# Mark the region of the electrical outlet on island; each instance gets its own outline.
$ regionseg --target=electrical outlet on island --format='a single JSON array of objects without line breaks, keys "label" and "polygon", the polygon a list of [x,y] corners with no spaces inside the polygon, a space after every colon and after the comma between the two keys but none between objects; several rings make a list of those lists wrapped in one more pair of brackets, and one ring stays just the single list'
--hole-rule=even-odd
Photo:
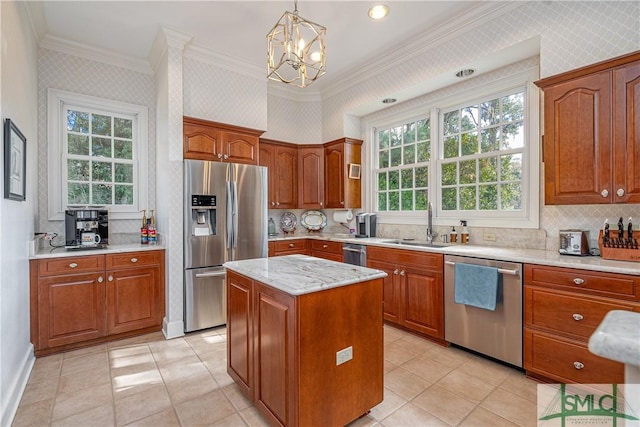
[{"label": "electrical outlet on island", "polygon": [[485,232],[483,236],[484,241],[488,241],[495,242],[497,239],[496,233]]}]

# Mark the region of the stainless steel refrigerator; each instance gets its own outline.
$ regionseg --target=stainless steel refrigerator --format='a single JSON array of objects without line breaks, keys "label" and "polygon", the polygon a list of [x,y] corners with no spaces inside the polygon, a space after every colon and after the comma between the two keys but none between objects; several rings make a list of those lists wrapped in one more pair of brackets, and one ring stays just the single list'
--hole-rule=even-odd
[{"label": "stainless steel refrigerator", "polygon": [[184,260],[185,332],[226,324],[225,270],[222,266],[225,261],[267,257],[267,168],[259,166],[192,160],[184,160]]}]

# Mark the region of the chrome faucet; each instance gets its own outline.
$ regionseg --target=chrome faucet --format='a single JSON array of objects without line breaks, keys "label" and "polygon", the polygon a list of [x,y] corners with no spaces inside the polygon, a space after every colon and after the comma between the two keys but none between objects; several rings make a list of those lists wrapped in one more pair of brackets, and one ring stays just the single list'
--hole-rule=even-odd
[{"label": "chrome faucet", "polygon": [[432,213],[432,203],[428,201],[428,206],[427,211],[428,215],[427,234],[427,241],[430,245],[433,244],[433,239],[435,236],[434,232],[433,234]]}]

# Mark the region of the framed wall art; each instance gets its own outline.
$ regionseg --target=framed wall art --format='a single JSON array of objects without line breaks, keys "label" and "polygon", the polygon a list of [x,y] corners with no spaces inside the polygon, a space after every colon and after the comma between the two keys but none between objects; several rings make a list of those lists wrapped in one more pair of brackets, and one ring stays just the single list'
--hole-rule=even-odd
[{"label": "framed wall art", "polygon": [[8,199],[22,201],[26,200],[26,139],[22,133],[11,119],[5,119],[4,136],[4,197]]},{"label": "framed wall art", "polygon": [[352,163],[350,164],[349,165],[348,174],[348,178],[353,179],[360,179],[361,173],[361,165],[359,164]]}]

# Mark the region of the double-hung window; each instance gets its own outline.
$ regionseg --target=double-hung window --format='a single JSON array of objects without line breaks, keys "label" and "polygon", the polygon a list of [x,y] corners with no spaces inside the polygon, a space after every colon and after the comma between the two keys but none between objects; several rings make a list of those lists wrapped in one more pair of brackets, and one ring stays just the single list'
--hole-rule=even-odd
[{"label": "double-hung window", "polygon": [[49,187],[49,219],[61,219],[65,209],[92,206],[107,207],[114,218],[136,218],[140,209],[146,209],[147,195],[147,107],[49,89]]}]

